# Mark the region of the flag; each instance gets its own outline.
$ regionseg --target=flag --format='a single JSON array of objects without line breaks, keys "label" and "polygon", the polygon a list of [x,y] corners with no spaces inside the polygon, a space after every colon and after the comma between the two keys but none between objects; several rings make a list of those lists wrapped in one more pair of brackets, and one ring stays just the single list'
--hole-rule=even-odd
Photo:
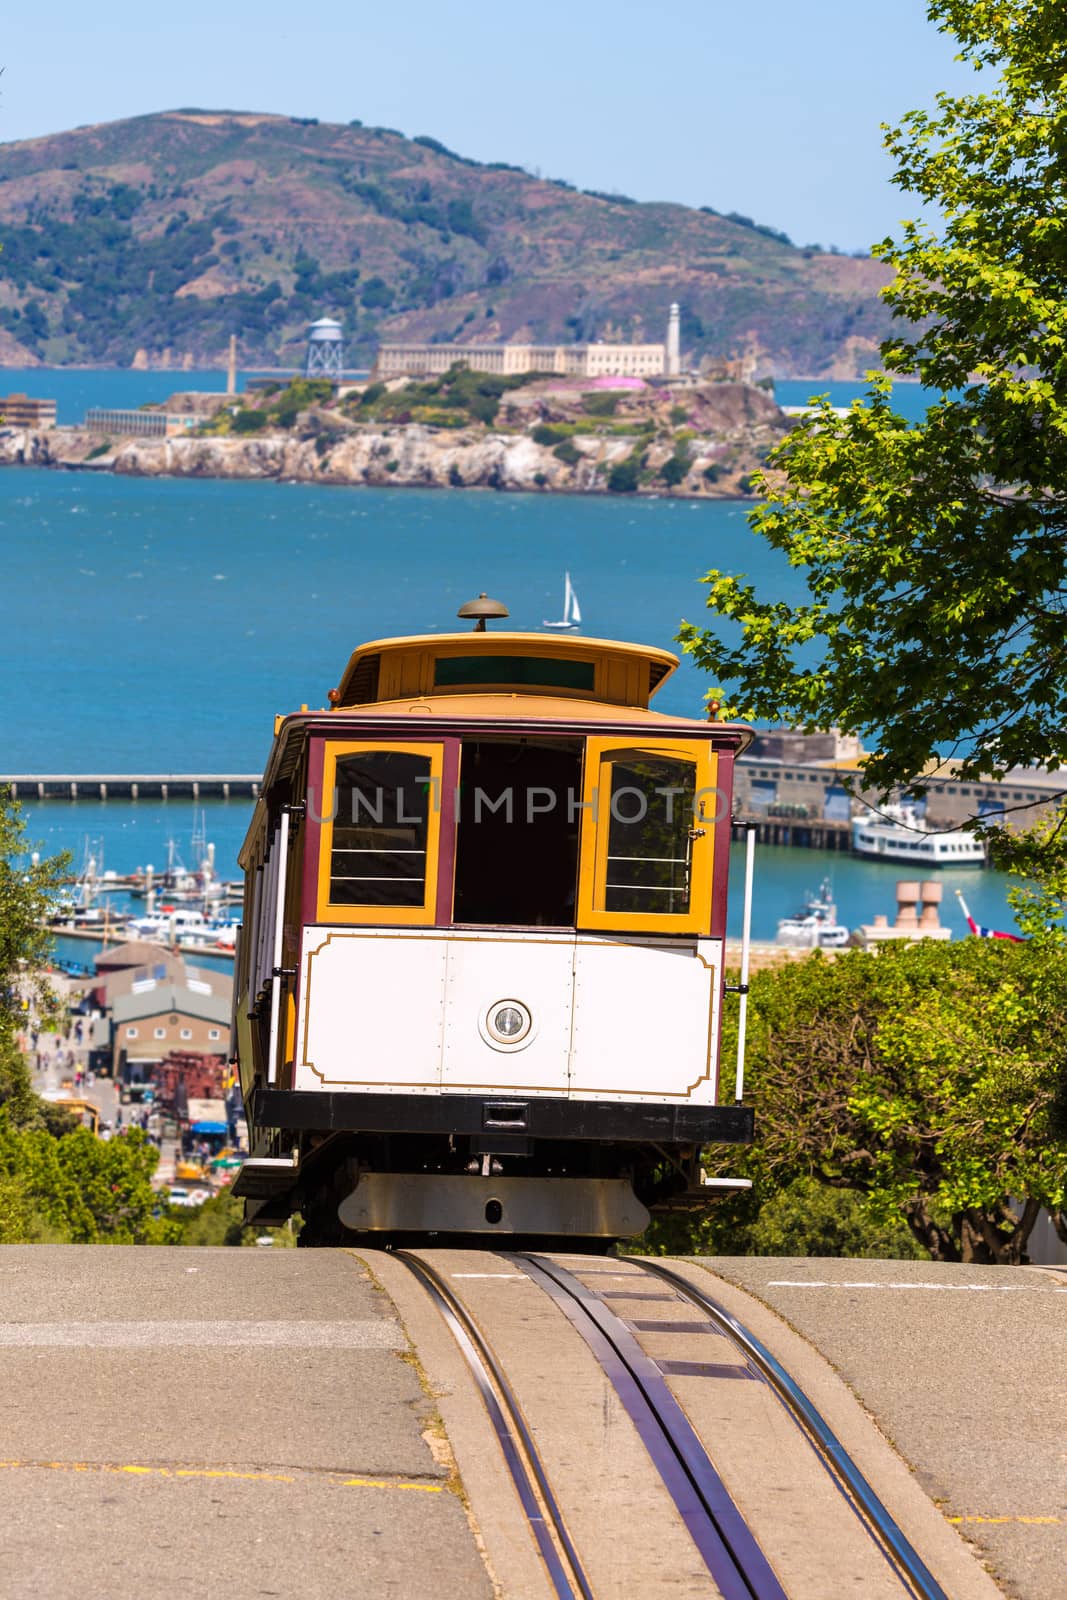
[{"label": "flag", "polygon": [[982,938],[1002,939],[1014,942],[1028,942],[1021,936],[1014,933],[990,929],[978,924],[972,916],[961,892],[957,889],[956,893],[959,900],[970,931],[974,936]]}]

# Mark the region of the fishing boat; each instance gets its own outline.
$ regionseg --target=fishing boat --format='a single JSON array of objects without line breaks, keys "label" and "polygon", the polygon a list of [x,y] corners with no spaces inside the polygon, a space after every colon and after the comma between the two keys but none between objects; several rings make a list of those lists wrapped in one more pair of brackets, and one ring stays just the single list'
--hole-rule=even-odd
[{"label": "fishing boat", "polygon": [[582,620],[579,602],[568,571],[565,575],[563,613],[562,618],[555,620],[543,619],[543,626],[554,629],[567,630],[580,626]]},{"label": "fishing boat", "polygon": [[829,880],[824,880],[816,894],[808,894],[801,909],[792,916],[780,920],[778,924],[777,944],[791,948],[814,949],[835,949],[847,946],[850,936],[849,929],[838,921]]},{"label": "fishing boat", "polygon": [[[54,924],[89,929],[120,926],[124,919],[117,915],[110,900],[102,898],[104,892],[115,888],[115,874],[102,871],[103,847],[101,842],[91,843],[86,837],[82,865],[75,880],[54,898],[49,920]],[[39,858],[35,852],[31,859],[35,865]]]},{"label": "fishing boat", "polygon": [[973,832],[965,829],[937,830],[931,828],[918,808],[905,802],[886,804],[878,813],[852,819],[852,850],[857,855],[906,863],[918,866],[972,866],[985,864],[985,847]]}]

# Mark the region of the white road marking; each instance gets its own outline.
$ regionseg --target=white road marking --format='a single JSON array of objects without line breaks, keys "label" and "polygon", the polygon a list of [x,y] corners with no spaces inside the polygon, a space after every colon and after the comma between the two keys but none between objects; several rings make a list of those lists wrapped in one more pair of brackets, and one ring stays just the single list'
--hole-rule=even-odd
[{"label": "white road marking", "polygon": [[822,1280],[769,1280],[767,1287],[852,1289],[943,1291],[1008,1293],[1013,1292],[1050,1292],[1035,1285],[1025,1284],[1014,1285],[966,1284],[911,1282],[826,1281]]},{"label": "white road marking", "polygon": [[522,1273],[454,1273],[450,1276],[454,1279],[485,1279],[531,1281]]},{"label": "white road marking", "polygon": [[0,1323],[0,1346],[31,1348],[101,1348],[224,1347],[247,1346],[299,1349],[345,1349],[362,1348],[404,1350],[408,1344],[401,1330],[391,1322],[374,1320],[356,1321],[157,1321]]}]

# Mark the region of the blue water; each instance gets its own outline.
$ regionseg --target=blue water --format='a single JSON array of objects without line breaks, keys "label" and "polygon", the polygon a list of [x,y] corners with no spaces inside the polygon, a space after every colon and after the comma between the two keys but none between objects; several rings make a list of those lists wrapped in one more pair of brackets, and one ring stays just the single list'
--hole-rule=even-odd
[{"label": "blue water", "polygon": [[[783,406],[806,405],[813,397],[826,395],[832,405],[841,407],[850,405],[854,399],[866,394],[866,385],[860,383],[812,379],[776,380],[774,394],[776,401]],[[928,406],[937,396],[917,383],[897,382],[893,388],[893,406],[898,413],[910,422],[921,420]]]},{"label": "blue water", "polygon": [[[571,570],[589,633],[670,646],[681,618],[704,617],[700,574],[712,565],[748,574],[761,587],[795,602],[804,592],[801,578],[749,531],[741,503],[504,494],[474,491],[377,490],[243,482],[155,480],[6,468],[0,475],[0,549],[11,606],[0,639],[0,772],[261,771],[269,747],[275,713],[323,704],[356,644],[385,635],[456,628],[455,609],[482,589],[508,603],[516,628],[536,628],[559,611],[563,571]],[[69,847],[80,862],[87,839],[104,842],[104,866],[120,871],[163,862],[172,835],[189,861],[190,802],[47,802],[26,808],[31,833],[49,851]],[[754,931],[762,939],[829,873],[843,921],[853,927],[881,910],[891,914],[897,869],[833,854],[785,849],[762,851]],[[88,404],[130,405],[164,397],[180,385],[222,388],[222,373],[49,372],[35,375],[7,372],[7,387],[58,395],[76,413]],[[231,877],[251,810],[247,801],[206,804],[207,837],[216,843],[220,872]],[[952,874],[982,921],[1007,927],[1003,882],[993,873]],[[700,716],[707,679],[687,659],[654,701],[663,711]],[[802,403],[819,384],[778,385],[782,403]],[[847,403],[861,386],[824,384],[835,404]],[[922,403],[921,389],[899,386],[900,409]],[[954,897],[946,892],[945,919],[962,931]]]},{"label": "blue water", "polygon": [[[57,422],[62,425],[81,425],[89,407],[132,409],[148,404],[162,403],[173,394],[194,391],[209,393],[225,391],[227,374],[224,369],[154,370],[59,368],[0,368],[0,387],[3,393],[24,393],[33,398],[55,399],[57,403]],[[256,374],[254,370],[237,374],[238,388]]]},{"label": "blue water", "polygon": [[[740,503],[503,494],[490,491],[379,490],[252,482],[138,479],[13,468],[0,473],[0,535],[6,582],[18,603],[0,642],[0,771],[250,771],[262,768],[276,713],[323,704],[360,642],[388,635],[456,628],[457,606],[482,590],[507,602],[516,628],[540,628],[543,617],[559,615],[564,569],[571,570],[589,634],[669,645],[683,616],[700,620],[706,599],[698,576],[712,564],[746,571],[798,599],[802,579],[750,532]],[[687,659],[654,702],[665,711],[700,716],[706,679]]]}]

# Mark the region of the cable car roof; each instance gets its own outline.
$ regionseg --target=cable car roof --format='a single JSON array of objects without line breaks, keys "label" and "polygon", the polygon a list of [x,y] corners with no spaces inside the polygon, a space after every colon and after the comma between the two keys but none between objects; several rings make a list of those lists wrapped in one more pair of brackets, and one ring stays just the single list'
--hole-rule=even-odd
[{"label": "cable car roof", "polygon": [[575,635],[553,636],[541,633],[475,631],[398,637],[365,643],[352,654],[337,689],[330,692],[330,702],[337,711],[418,696],[481,695],[492,692],[556,698],[562,697],[639,708],[644,707],[679,664],[676,654],[654,647]]}]

